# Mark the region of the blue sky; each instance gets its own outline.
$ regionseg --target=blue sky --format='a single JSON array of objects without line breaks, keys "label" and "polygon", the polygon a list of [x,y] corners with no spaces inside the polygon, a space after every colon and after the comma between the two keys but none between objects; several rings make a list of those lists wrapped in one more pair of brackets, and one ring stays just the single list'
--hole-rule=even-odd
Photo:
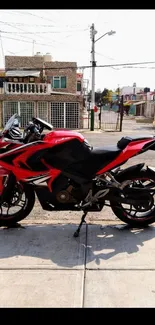
[{"label": "blue sky", "polygon": [[[155,10],[0,10],[0,29],[1,33],[0,52],[0,68],[4,67],[4,55],[32,55],[34,50],[35,53],[39,51],[43,54],[51,53],[53,60],[62,61],[76,61],[79,66],[90,65],[90,54],[91,48],[90,27],[93,22],[97,31],[96,39],[105,33],[111,30],[117,31],[115,35],[109,36],[107,35],[95,43],[95,58],[98,65],[137,62],[155,61],[155,43],[154,39],[155,23]],[[131,86],[135,81],[138,87],[150,87],[153,91],[155,88],[155,73],[155,64],[145,65],[141,68],[96,68],[96,79],[95,83],[96,89],[106,87],[112,89],[125,86]],[[91,69],[84,69],[84,79],[90,79],[90,87],[91,85]]]}]

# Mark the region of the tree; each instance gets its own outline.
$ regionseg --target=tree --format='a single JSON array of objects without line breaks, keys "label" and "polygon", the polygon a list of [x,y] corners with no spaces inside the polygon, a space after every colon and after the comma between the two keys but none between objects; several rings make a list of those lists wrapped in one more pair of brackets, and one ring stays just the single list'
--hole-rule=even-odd
[{"label": "tree", "polygon": [[102,98],[103,104],[107,104],[112,102],[112,91],[107,89],[108,88],[104,88],[103,92],[102,93]]},{"label": "tree", "polygon": [[[102,92],[100,89],[96,89],[98,90],[95,92],[95,104],[101,106],[99,105],[104,105],[110,103],[112,103],[112,94],[113,94],[112,90],[107,90],[109,89],[105,88],[104,89]],[[91,102],[91,90],[88,95],[88,101]]]}]

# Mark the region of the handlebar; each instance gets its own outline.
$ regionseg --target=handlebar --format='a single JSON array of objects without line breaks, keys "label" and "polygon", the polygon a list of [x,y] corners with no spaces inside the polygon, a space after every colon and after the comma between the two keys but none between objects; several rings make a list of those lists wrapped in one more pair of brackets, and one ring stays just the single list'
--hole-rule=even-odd
[{"label": "handlebar", "polygon": [[[5,137],[10,139],[19,141],[25,143],[36,141],[43,138],[44,135],[41,135],[44,129],[52,130],[53,128],[53,126],[45,121],[39,118],[32,117],[32,120],[25,126],[23,134],[21,133],[19,129],[16,133],[17,122],[16,124],[14,123],[16,116],[16,114],[14,114],[9,120],[4,128],[5,129],[1,132],[0,133],[0,138]],[[19,123],[18,126],[19,128]],[[19,136],[18,134],[19,131]]]},{"label": "handlebar", "polygon": [[41,139],[41,133],[38,126],[35,123],[31,122],[25,127],[23,135],[23,141],[26,143]]}]

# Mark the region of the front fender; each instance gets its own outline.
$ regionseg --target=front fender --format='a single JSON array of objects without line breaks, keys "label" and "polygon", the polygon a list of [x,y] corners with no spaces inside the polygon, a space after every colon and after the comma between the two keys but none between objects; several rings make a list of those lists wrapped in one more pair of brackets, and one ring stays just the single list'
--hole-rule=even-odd
[{"label": "front fender", "polygon": [[130,180],[130,178],[131,174],[136,177],[137,176],[137,172],[141,170],[142,170],[143,166],[144,168],[145,163],[139,163],[141,164],[137,164],[122,170],[115,174],[115,173],[113,174],[116,180],[117,180],[121,181],[121,177],[124,178],[124,175],[128,176]]}]

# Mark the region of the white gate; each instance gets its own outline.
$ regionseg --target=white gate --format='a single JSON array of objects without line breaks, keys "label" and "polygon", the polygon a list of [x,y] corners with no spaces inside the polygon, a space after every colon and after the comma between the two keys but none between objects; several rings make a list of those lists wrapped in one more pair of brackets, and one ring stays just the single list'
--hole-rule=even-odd
[{"label": "white gate", "polygon": [[65,120],[64,107],[64,103],[51,103],[51,124],[56,128],[64,128],[65,126]]},{"label": "white gate", "polygon": [[37,102],[37,111],[35,112],[35,101],[23,101],[19,102],[5,101],[3,104],[3,127],[8,120],[13,114],[17,113],[20,117],[20,126],[23,127],[31,120],[33,116],[36,116],[52,124],[55,128],[59,128],[78,129],[80,120],[80,112],[79,103],[75,102],[66,102],[68,103],[60,102],[56,102],[58,103],[51,102],[48,109],[48,102]]},{"label": "white gate", "polygon": [[16,113],[18,114],[18,102],[13,102],[9,101],[11,102],[3,102],[3,126],[5,126],[5,125],[11,116]]},{"label": "white gate", "polygon": [[79,127],[79,118],[80,114],[79,103],[75,102],[63,103],[57,103],[51,102],[51,124],[56,128],[61,128],[78,129]]},{"label": "white gate", "polygon": [[66,121],[66,128],[74,129],[78,129],[79,127],[79,104],[77,103],[66,103],[66,115],[65,113]]},{"label": "white gate", "polygon": [[48,102],[38,102],[37,105],[37,117],[38,117],[46,121],[47,123],[49,119],[48,116]]},{"label": "white gate", "polygon": [[3,126],[5,125],[8,120],[13,114],[17,113],[20,117],[20,126],[23,127],[31,120],[34,115],[34,102],[15,102],[9,101],[11,102],[6,101],[4,102],[3,103]]},{"label": "white gate", "polygon": [[21,127],[23,127],[28,124],[28,123],[32,118],[34,115],[34,102],[22,102],[18,103],[20,104],[20,114],[19,114],[21,118],[20,119],[20,123]]}]

